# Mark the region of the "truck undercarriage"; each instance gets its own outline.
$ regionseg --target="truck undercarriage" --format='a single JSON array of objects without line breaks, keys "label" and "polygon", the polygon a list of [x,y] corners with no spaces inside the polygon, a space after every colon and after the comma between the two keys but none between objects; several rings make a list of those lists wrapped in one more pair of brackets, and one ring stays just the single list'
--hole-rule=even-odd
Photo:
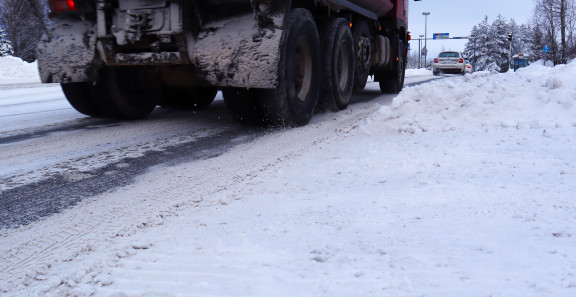
[{"label": "truck undercarriage", "polygon": [[90,116],[124,118],[131,119],[145,117],[158,105],[165,106],[198,108],[210,105],[218,89],[223,91],[226,103],[235,117],[242,122],[249,123],[294,126],[306,124],[318,109],[340,110],[346,108],[353,89],[362,90],[370,73],[380,80],[382,91],[399,92],[403,83],[407,36],[405,20],[397,18],[401,9],[405,13],[406,0],[327,1],[233,0],[200,1],[184,0],[50,0],[52,26],[38,46],[38,63],[42,80],[46,83],[60,83],[69,102],[79,111]]}]

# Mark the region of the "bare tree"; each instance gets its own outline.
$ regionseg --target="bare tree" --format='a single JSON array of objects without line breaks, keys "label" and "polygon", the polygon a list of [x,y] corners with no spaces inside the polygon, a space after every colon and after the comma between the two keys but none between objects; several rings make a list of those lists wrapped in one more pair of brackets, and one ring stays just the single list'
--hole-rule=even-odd
[{"label": "bare tree", "polygon": [[566,51],[567,53],[566,32],[566,27],[567,4],[567,0],[560,0],[559,3],[558,12],[560,20],[560,24],[561,44],[561,61],[563,64],[567,63],[567,58]]},{"label": "bare tree", "polygon": [[416,50],[411,50],[408,55],[407,66],[408,69],[417,69],[419,65],[418,65],[419,60],[418,51]]},{"label": "bare tree", "polygon": [[575,1],[568,1],[566,9],[566,16],[567,22],[566,26],[567,34],[567,54],[568,58],[576,58],[576,5]]},{"label": "bare tree", "polygon": [[546,40],[549,44],[552,57],[555,64],[566,63],[569,58],[574,58],[571,49],[574,42],[571,38],[574,34],[576,19],[574,0],[537,0],[537,4],[535,10],[534,25],[542,29]]},{"label": "bare tree", "polygon": [[38,0],[4,0],[0,5],[0,20],[7,33],[7,39],[11,42],[13,55],[22,58],[24,61],[31,62],[36,59],[36,50],[38,41],[45,30],[46,26],[46,11],[44,2],[38,2]]}]

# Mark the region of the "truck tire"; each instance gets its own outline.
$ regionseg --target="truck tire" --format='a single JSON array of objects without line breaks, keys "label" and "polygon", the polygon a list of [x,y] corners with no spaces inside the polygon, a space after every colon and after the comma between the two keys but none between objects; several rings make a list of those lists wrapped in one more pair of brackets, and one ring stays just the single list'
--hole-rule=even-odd
[{"label": "truck tire", "polygon": [[342,18],[331,19],[323,24],[320,32],[322,49],[322,87],[319,102],[319,110],[339,111],[347,108],[352,94],[354,84],[355,58],[354,41],[347,20]]},{"label": "truck tire", "polygon": [[222,90],[225,103],[229,111],[235,120],[247,125],[256,125],[262,123],[262,114],[259,108],[258,99],[257,101],[255,90],[240,88],[226,88]]},{"label": "truck tire", "polygon": [[95,117],[123,119],[137,119],[145,117],[153,111],[157,103],[159,96],[159,88],[153,85],[142,72],[137,69],[104,68],[100,70],[99,77],[97,82],[89,82],[62,84],[63,91],[67,99],[74,108],[81,113]]},{"label": "truck tire", "polygon": [[278,67],[278,80],[276,89],[257,91],[259,105],[263,113],[264,120],[269,124],[275,126],[299,126],[307,124],[311,119],[315,110],[319,96],[321,76],[321,68],[320,45],[317,28],[312,14],[307,9],[297,8],[289,12],[285,18],[284,27],[281,39],[281,46]]},{"label": "truck tire", "polygon": [[389,93],[398,94],[403,88],[405,76],[405,72],[406,60],[404,43],[399,37],[395,37],[395,54],[392,58],[393,68],[392,66],[392,71],[383,76],[379,77],[379,85],[382,93]]},{"label": "truck tire", "polygon": [[354,90],[357,91],[364,89],[366,85],[370,72],[371,58],[371,35],[367,21],[360,19],[353,25],[352,29],[353,39],[354,37],[355,53],[357,58],[354,79]]},{"label": "truck tire", "polygon": [[75,109],[79,112],[86,115],[94,117],[100,117],[104,115],[97,107],[94,103],[90,91],[91,83],[81,82],[79,83],[73,83],[61,84],[61,87],[66,98],[71,105]]},{"label": "truck tire", "polygon": [[154,81],[148,78],[146,69],[134,68],[109,67],[101,70],[100,79],[95,86],[95,96],[94,101],[106,116],[121,119],[139,119],[148,116],[155,108],[160,97],[160,87],[152,82]]},{"label": "truck tire", "polygon": [[165,87],[163,95],[159,100],[158,105],[164,107],[187,109],[200,109],[208,107],[214,100],[218,91],[216,88],[206,87],[187,88],[181,87]]}]

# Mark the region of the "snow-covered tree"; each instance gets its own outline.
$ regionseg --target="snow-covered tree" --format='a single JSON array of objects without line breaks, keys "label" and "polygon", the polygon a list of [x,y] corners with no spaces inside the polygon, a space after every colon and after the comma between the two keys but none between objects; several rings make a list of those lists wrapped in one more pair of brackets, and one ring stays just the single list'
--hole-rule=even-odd
[{"label": "snow-covered tree", "polygon": [[[526,25],[517,25],[513,19],[507,21],[503,16],[499,15],[497,19],[490,24],[487,15],[480,24],[474,26],[470,35],[471,39],[467,42],[464,53],[470,60],[476,70],[485,70],[498,72],[508,70],[509,66],[508,62],[513,55],[521,53],[533,55],[533,32],[531,27]],[[509,34],[512,34],[512,41],[509,40]]]},{"label": "snow-covered tree", "polygon": [[418,55],[418,51],[417,49],[415,50],[413,49],[409,51],[407,59],[407,68],[410,69],[414,69],[418,68],[418,59],[419,59]]},{"label": "snow-covered tree", "polygon": [[34,61],[36,57],[36,46],[41,35],[45,29],[46,19],[46,5],[45,1],[33,0],[3,0],[0,4],[0,22],[3,26],[6,32],[7,38],[11,43],[13,55],[21,58],[25,61],[30,62]]},{"label": "snow-covered tree", "polygon": [[511,57],[510,46],[510,42],[508,39],[508,34],[510,34],[510,27],[502,15],[498,15],[497,19],[493,23],[490,30],[491,36],[491,42],[490,47],[492,51],[492,57],[494,62],[498,64],[500,68],[499,71],[507,71],[509,67],[508,61]]},{"label": "snow-covered tree", "polygon": [[512,42],[512,55],[521,54],[519,53],[525,54],[529,54],[530,46],[532,42],[531,37],[531,30],[530,26],[526,25],[517,25],[515,21],[512,18],[508,24],[508,32],[513,35]]},{"label": "snow-covered tree", "polygon": [[527,34],[530,41],[527,46],[526,53],[530,56],[530,60],[533,61],[544,59],[544,54],[543,49],[547,44],[546,37],[545,39],[545,34],[542,30],[540,26],[533,26],[528,28],[529,30]]},{"label": "snow-covered tree", "polygon": [[12,49],[10,41],[6,39],[6,35],[5,31],[1,28],[0,29],[0,57],[5,56],[12,55]]},{"label": "snow-covered tree", "polygon": [[493,44],[491,29],[491,27],[488,21],[487,15],[480,24],[474,26],[470,35],[470,39],[467,43],[465,47],[464,55],[468,57],[475,69],[480,70],[494,70],[498,71],[501,69],[495,67],[493,55],[491,47]]}]

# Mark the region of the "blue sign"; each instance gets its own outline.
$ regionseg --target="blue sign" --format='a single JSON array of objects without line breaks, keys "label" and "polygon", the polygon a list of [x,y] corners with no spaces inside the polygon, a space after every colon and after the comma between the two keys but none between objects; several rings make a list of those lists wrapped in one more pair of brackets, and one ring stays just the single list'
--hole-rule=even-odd
[{"label": "blue sign", "polygon": [[546,54],[547,53],[550,51],[550,47],[548,46],[544,46],[543,50]]},{"label": "blue sign", "polygon": [[434,40],[439,39],[449,39],[449,33],[435,33],[434,32],[433,37]]}]

